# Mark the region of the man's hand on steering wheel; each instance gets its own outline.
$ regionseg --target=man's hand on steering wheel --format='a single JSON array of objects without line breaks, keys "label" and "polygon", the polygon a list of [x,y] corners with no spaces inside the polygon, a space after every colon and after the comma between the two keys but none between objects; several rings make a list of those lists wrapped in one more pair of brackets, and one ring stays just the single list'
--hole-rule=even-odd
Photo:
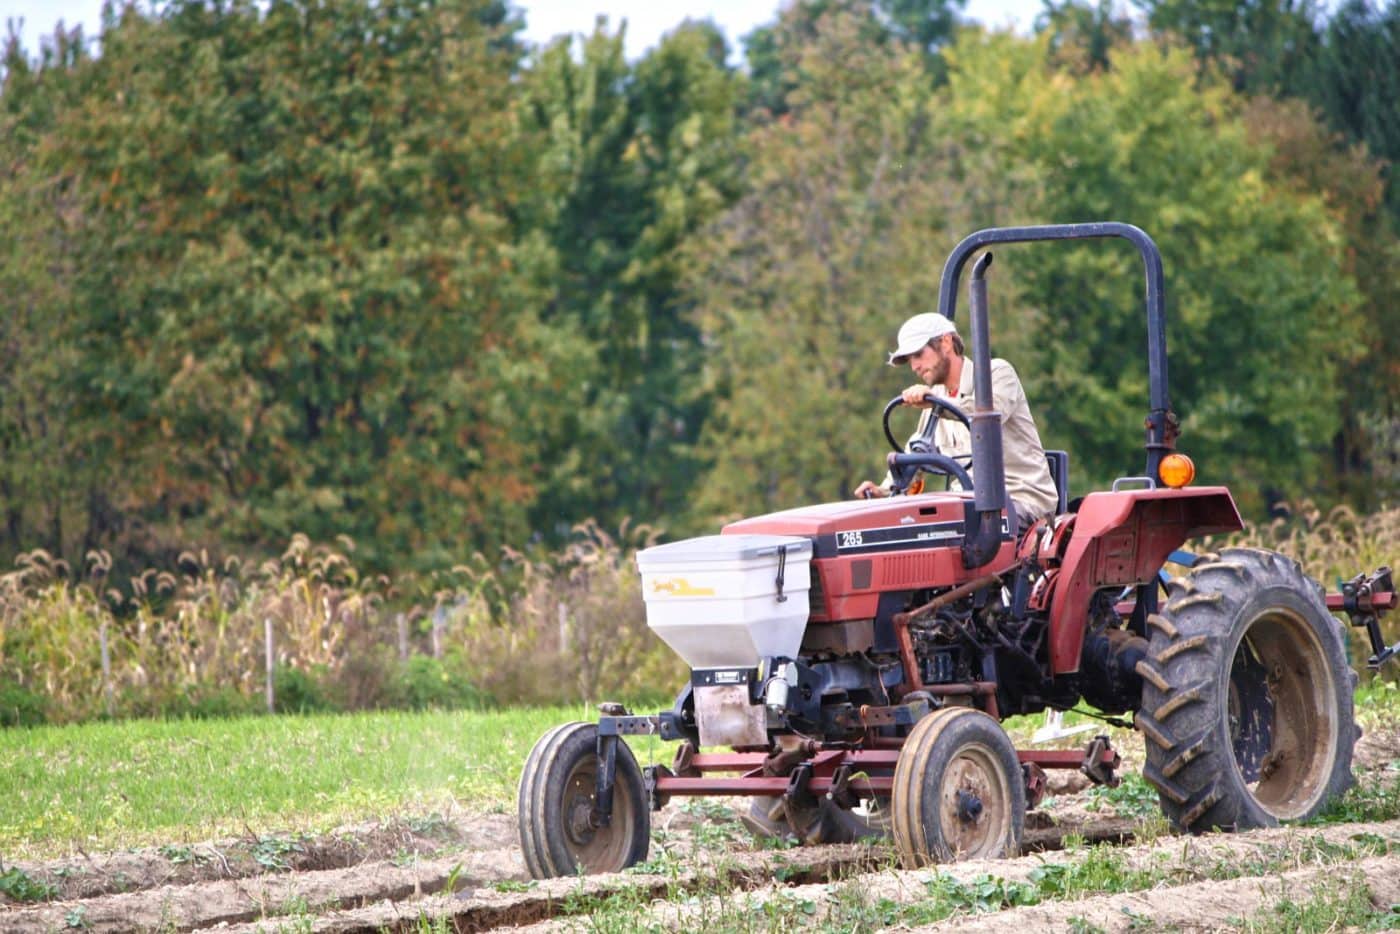
[{"label": "man's hand on steering wheel", "polygon": [[872,489],[875,485],[867,481],[861,483],[853,493],[860,499],[894,493],[916,492],[924,486],[917,475],[920,471],[946,475],[957,479],[964,490],[973,489],[967,468],[939,452],[933,437],[938,418],[930,418],[916,437],[909,442],[907,452],[895,437],[890,424],[890,416],[896,408],[907,405],[922,408],[935,407],[947,416],[954,418],[970,428],[970,419],[958,406],[944,398],[932,394],[927,386],[920,384],[909,388],[886,403],[882,415],[882,428],[893,453],[888,456],[889,469],[895,482],[895,489]]},{"label": "man's hand on steering wheel", "polygon": [[930,394],[930,388],[921,383],[910,386],[901,393],[904,405],[917,408],[929,408],[932,404],[927,398]]}]

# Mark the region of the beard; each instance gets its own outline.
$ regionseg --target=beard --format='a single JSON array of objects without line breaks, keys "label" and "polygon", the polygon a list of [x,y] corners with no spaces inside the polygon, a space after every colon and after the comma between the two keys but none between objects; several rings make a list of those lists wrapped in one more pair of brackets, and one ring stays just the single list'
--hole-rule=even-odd
[{"label": "beard", "polygon": [[949,371],[949,362],[947,356],[941,352],[936,352],[937,356],[936,360],[921,374],[924,384],[931,387],[946,381]]}]

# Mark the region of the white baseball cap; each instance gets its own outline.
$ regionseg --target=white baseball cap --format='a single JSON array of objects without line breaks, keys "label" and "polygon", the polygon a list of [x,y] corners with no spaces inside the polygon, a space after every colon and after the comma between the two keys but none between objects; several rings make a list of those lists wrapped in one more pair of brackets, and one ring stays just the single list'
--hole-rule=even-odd
[{"label": "white baseball cap", "polygon": [[931,341],[949,333],[957,333],[954,324],[946,317],[937,313],[921,313],[909,318],[899,329],[896,349],[889,354],[888,364],[892,366],[899,366],[904,364],[907,358],[917,353]]}]

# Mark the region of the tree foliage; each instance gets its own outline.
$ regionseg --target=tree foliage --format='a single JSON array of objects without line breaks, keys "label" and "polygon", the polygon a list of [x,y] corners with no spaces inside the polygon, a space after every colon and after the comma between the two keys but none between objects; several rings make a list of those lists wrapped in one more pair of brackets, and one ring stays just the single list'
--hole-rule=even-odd
[{"label": "tree foliage", "polygon": [[[1173,405],[1182,414],[1183,446],[1199,455],[1203,478],[1230,482],[1247,503],[1263,492],[1305,488],[1335,424],[1336,375],[1355,355],[1356,284],[1341,268],[1340,234],[1320,198],[1290,190],[1270,176],[1268,148],[1251,143],[1234,94],[1207,81],[1198,82],[1192,61],[1184,54],[1142,46],[1115,56],[1111,70],[1070,81],[1045,72],[1039,48],[1002,40],[959,45],[952,85],[958,102],[985,101],[992,74],[1014,74],[1025,96],[998,125],[1006,132],[991,143],[1010,163],[1030,162],[1044,168],[1040,213],[1069,221],[1118,216],[1151,232],[1162,251],[1168,275],[1168,344]],[[1127,246],[1025,249],[1024,262],[1032,272],[1024,296],[1037,313],[1028,392],[1043,402],[1049,436],[1063,438],[1088,478],[1099,483],[1132,470],[1147,400],[1140,261]],[[1299,347],[1313,350],[1299,361]]]},{"label": "tree foliage", "polygon": [[66,329],[84,361],[59,382],[79,402],[70,413],[106,476],[91,492],[84,537],[99,540],[121,531],[113,512],[158,534],[147,548],[212,537],[272,543],[300,530],[323,537],[345,531],[373,546],[375,562],[425,554],[441,562],[466,545],[524,535],[522,511],[539,493],[526,465],[541,417],[544,374],[562,365],[564,348],[532,323],[544,261],[530,239],[516,237],[516,204],[530,184],[529,148],[510,113],[516,55],[487,21],[494,4],[334,0],[324,3],[212,4],[189,0],[150,20],[131,12],[104,34],[101,57],[50,78],[76,88],[82,106],[61,110],[38,147],[35,169],[59,174],[76,198]]},{"label": "tree foliage", "polygon": [[[1351,0],[1325,18],[1304,2],[1226,8],[1199,0],[1151,0],[1152,40],[1137,39],[1110,4],[1051,3],[1036,41],[959,26],[958,0],[805,0],[748,37],[741,70],[714,26],[686,22],[635,62],[608,28],[534,49],[518,40],[519,16],[499,0],[172,0],[110,13],[95,46],[61,32],[31,57],[11,35],[0,70],[0,558],[39,546],[72,559],[108,547],[130,566],[191,545],[265,550],[295,534],[354,537],[365,569],[438,568],[504,543],[555,542],[588,517],[614,527],[628,516],[708,532],[717,517],[840,497],[883,470],[878,411],[910,378],[882,364],[900,321],[932,307],[946,251],[972,229],[1001,224],[1124,219],[1154,235],[1166,259],[1172,399],[1204,481],[1232,483],[1250,510],[1279,495],[1375,502],[1400,490],[1400,348],[1391,321],[1400,283],[1394,176],[1396,9]],[[1098,244],[1000,249],[992,275],[992,350],[1016,363],[1048,444],[1071,449],[1076,493],[1139,469],[1146,388],[1141,272],[1131,248]]]},{"label": "tree foliage", "polygon": [[616,522],[637,509],[653,515],[675,508],[695,478],[690,446],[706,409],[694,386],[700,354],[698,336],[676,284],[683,273],[682,244],[735,196],[739,78],[725,66],[723,40],[707,25],[686,25],[632,67],[624,60],[622,37],[599,30],[584,40],[577,59],[571,39],[560,40],[542,51],[527,78],[522,109],[525,122],[539,138],[536,233],[550,245],[556,264],[541,322],[567,338],[572,357],[569,368],[553,375],[559,403],[550,417],[553,451],[539,468],[549,484],[536,509],[538,527],[568,526],[584,516]]},{"label": "tree foliage", "polygon": [[949,147],[918,50],[908,45],[865,43],[861,18],[840,13],[823,18],[811,43],[793,48],[785,67],[805,80],[789,99],[790,113],[750,132],[746,194],[695,248],[699,268],[691,286],[708,345],[708,387],[716,401],[701,444],[711,459],[697,499],[704,516],[749,512],[846,497],[861,478],[884,474],[879,408],[907,382],[907,374],[885,369],[883,351],[907,311],[928,306],[937,291],[939,261],[973,220],[952,179],[973,173],[978,156]]}]

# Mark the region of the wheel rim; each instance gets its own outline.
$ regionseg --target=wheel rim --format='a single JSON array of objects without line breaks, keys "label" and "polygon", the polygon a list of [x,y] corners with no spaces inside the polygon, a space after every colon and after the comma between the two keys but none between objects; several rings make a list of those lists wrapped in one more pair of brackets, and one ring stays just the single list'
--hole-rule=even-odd
[{"label": "wheel rim", "polygon": [[1290,611],[1272,610],[1255,618],[1246,628],[1232,660],[1227,689],[1227,728],[1238,772],[1258,804],[1277,819],[1285,820],[1304,815],[1325,794],[1337,742],[1338,711],[1334,678],[1323,646],[1303,619]]},{"label": "wheel rim", "polygon": [[944,770],[939,791],[940,826],[944,840],[954,860],[1000,855],[1011,828],[1011,792],[993,751],[980,743],[966,747],[951,759]]},{"label": "wheel rim", "polygon": [[591,816],[596,803],[597,773],[592,756],[574,766],[565,785],[561,806],[565,842],[578,868],[587,873],[618,871],[625,866],[630,847],[635,818],[630,799],[619,777],[614,787],[611,821],[606,827],[594,827]]}]

